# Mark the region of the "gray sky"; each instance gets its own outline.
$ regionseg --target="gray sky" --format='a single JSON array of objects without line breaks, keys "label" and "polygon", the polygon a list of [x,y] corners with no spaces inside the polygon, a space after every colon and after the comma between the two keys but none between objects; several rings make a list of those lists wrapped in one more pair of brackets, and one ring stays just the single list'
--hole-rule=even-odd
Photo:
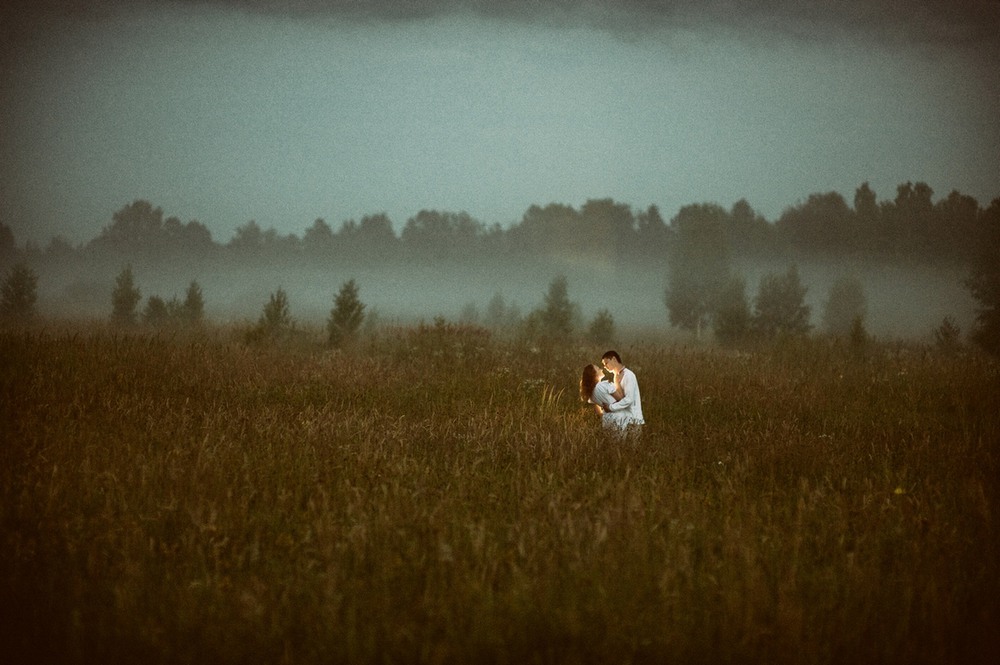
[{"label": "gray sky", "polygon": [[121,206],[141,197],[186,221],[198,219],[223,243],[248,220],[298,236],[320,216],[337,228],[344,219],[385,211],[399,228],[422,208],[467,212],[487,224],[517,222],[529,205],[555,202],[578,206],[588,199],[610,197],[639,209],[655,203],[667,220],[684,204],[708,201],[728,206],[743,197],[770,220],[812,193],[838,190],[850,201],[857,186],[868,180],[880,199],[892,199],[899,183],[925,181],[942,197],[955,188],[985,204],[1000,194],[1000,3],[996,0],[844,0],[840,2],[645,0],[570,2],[423,0],[408,2],[277,0],[150,2],[44,0],[1,9],[0,112],[0,220],[12,227],[18,241],[46,242],[57,233],[76,243],[94,238]]}]

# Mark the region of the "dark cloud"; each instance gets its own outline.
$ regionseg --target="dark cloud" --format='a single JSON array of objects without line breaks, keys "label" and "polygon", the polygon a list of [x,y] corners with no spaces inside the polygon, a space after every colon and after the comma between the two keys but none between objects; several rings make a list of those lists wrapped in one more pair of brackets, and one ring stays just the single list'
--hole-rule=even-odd
[{"label": "dark cloud", "polygon": [[[696,28],[711,27],[726,29],[751,37],[757,34],[787,33],[802,38],[825,39],[840,36],[860,36],[892,42],[908,42],[956,46],[1000,43],[1000,0],[751,0],[747,1],[729,0],[173,0],[172,4],[183,7],[214,6],[248,12],[311,18],[329,17],[367,22],[412,20],[461,13],[506,20],[554,25],[569,24],[597,26],[625,34],[674,27]],[[7,0],[2,11],[5,24],[18,23],[18,18],[63,16],[94,17],[117,11],[133,11],[144,6],[164,6],[172,3],[159,0]]]},{"label": "dark cloud", "polygon": [[251,11],[290,15],[347,17],[358,20],[402,20],[424,18],[460,12],[508,20],[549,24],[585,24],[617,31],[635,32],[673,27],[723,27],[738,32],[787,32],[803,38],[826,38],[839,35],[861,35],[893,41],[960,45],[1000,41],[1000,0],[837,0],[833,1],[783,0],[474,0],[180,0],[187,4],[211,4]]}]

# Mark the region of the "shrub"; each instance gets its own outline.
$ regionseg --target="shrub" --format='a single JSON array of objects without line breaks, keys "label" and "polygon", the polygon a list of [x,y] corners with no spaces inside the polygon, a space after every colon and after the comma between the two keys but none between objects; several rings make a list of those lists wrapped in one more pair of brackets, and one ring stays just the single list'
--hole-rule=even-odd
[{"label": "shrub", "polygon": [[770,273],[762,278],[756,300],[753,321],[754,328],[764,336],[769,338],[779,335],[801,335],[807,333],[812,327],[809,321],[811,308],[803,302],[807,289],[801,282],[796,266],[792,265],[784,275]]},{"label": "shrub", "polygon": [[934,334],[935,342],[938,349],[949,352],[958,349],[961,345],[961,330],[954,321],[952,317],[945,317],[939,327],[935,329]]}]

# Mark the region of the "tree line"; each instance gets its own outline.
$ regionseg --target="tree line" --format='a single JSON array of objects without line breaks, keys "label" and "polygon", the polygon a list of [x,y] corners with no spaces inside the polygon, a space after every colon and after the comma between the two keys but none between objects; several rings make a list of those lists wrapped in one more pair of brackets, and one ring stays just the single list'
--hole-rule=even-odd
[{"label": "tree line", "polygon": [[654,204],[641,211],[611,199],[590,199],[578,208],[560,203],[530,206],[519,221],[507,227],[487,225],[464,212],[422,210],[407,220],[398,235],[387,215],[380,213],[343,221],[337,230],[323,219],[316,219],[300,236],[263,228],[253,219],[238,227],[228,242],[216,242],[205,225],[195,219],[185,223],[145,200],[136,200],[114,213],[111,222],[92,240],[76,248],[60,236],[53,237],[43,249],[29,242],[18,248],[10,228],[0,222],[0,257],[17,255],[29,260],[107,254],[133,257],[178,255],[250,259],[291,257],[319,261],[467,260],[485,256],[496,257],[607,256],[638,261],[668,257],[683,226],[701,225],[720,235],[728,254],[739,257],[836,256],[846,255],[884,259],[966,263],[974,259],[1000,198],[984,210],[975,198],[953,191],[935,202],[931,188],[923,182],[899,184],[894,199],[879,201],[867,182],[856,189],[851,204],[838,192],[817,193],[789,207],[773,222],[766,220],[743,198],[728,208],[714,203],[686,204],[667,222]]},{"label": "tree line", "polygon": [[[509,228],[487,227],[467,214],[423,210],[408,220],[398,236],[385,214],[364,217],[359,224],[348,219],[337,232],[319,218],[301,237],[263,230],[253,221],[239,228],[226,246],[215,243],[206,227],[195,221],[184,223],[141,199],[123,207],[95,239],[77,249],[55,238],[43,252],[34,247],[17,248],[10,229],[0,222],[0,259],[16,264],[4,277],[0,315],[15,319],[33,310],[37,276],[28,265],[32,259],[98,256],[169,259],[174,256],[255,260],[281,258],[322,261],[351,259],[367,263],[398,260],[448,261],[537,257],[602,257],[664,267],[667,279],[664,300],[672,326],[693,331],[711,330],[718,341],[731,344],[783,334],[803,334],[812,327],[794,260],[799,257],[855,257],[959,263],[969,269],[965,285],[980,304],[973,338],[987,349],[1000,351],[1000,197],[983,210],[973,198],[954,192],[934,203],[931,188],[923,183],[899,185],[895,200],[879,202],[866,182],[856,190],[852,207],[838,193],[816,194],[788,209],[772,224],[741,199],[728,210],[714,203],[684,205],[667,224],[654,205],[639,213],[610,199],[588,200],[579,210],[567,205],[530,206],[520,222]],[[834,285],[823,318],[827,332],[864,337],[865,301],[859,282],[847,280]],[[142,315],[146,323],[200,319],[201,293],[193,282],[184,302],[151,296]],[[734,258],[791,258],[788,272],[764,276],[752,303],[744,280],[734,269]],[[524,327],[559,336],[568,324],[553,313],[561,308],[549,307],[526,317]],[[258,331],[281,330],[283,294],[279,289],[259,323]],[[119,282],[114,309],[134,313],[139,295]],[[609,312],[603,312],[590,324],[595,335],[614,326]],[[556,281],[546,299],[565,301],[566,283]],[[119,281],[131,279],[130,269],[119,276]],[[519,318],[506,311],[496,319]],[[941,334],[948,335],[946,320]]]}]

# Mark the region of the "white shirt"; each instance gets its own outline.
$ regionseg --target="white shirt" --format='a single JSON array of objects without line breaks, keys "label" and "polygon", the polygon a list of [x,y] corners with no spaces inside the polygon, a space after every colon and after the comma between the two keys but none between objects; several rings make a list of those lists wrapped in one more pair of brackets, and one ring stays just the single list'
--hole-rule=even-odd
[{"label": "white shirt", "polygon": [[616,416],[623,425],[630,424],[645,424],[642,412],[640,392],[636,376],[631,370],[624,367],[621,371],[620,384],[624,392],[623,398],[607,406],[605,410]]}]

